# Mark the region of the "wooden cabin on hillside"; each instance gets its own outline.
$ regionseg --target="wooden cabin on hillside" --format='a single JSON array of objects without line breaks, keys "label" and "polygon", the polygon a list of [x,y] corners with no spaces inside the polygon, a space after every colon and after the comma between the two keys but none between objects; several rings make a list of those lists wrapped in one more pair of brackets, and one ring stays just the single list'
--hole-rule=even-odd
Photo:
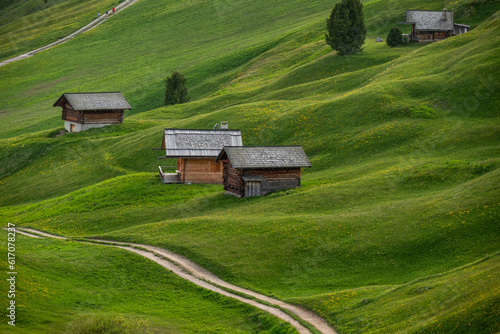
[{"label": "wooden cabin on hillside", "polygon": [[416,40],[420,42],[428,42],[439,41],[459,34],[468,32],[471,26],[460,24],[455,24],[453,18],[453,12],[444,9],[441,11],[413,10],[406,10],[406,22],[397,22],[400,24],[411,24],[412,28],[409,37],[410,40]]},{"label": "wooden cabin on hillside", "polygon": [[93,128],[97,128],[115,124],[123,123],[124,111],[132,108],[120,92],[102,92],[100,93],[65,93],[54,103],[54,107],[62,107],[62,118],[65,122],[63,127],[69,132],[78,132]]},{"label": "wooden cabin on hillside", "polygon": [[212,130],[167,129],[165,129],[163,134],[162,149],[166,151],[166,157],[158,157],[164,159],[177,158],[177,168],[175,173],[166,173],[163,166],[159,166],[159,173],[161,178],[164,183],[205,183],[222,184],[222,163],[214,161],[224,146],[242,146],[241,130],[233,130],[226,128]]},{"label": "wooden cabin on hillside", "polygon": [[245,197],[262,196],[272,191],[285,189],[299,187],[301,183],[301,167],[311,167],[311,164],[301,146],[271,146],[249,147],[251,146],[232,147],[225,146],[214,161],[223,163],[223,173],[224,189],[227,194],[231,194],[241,198]]}]

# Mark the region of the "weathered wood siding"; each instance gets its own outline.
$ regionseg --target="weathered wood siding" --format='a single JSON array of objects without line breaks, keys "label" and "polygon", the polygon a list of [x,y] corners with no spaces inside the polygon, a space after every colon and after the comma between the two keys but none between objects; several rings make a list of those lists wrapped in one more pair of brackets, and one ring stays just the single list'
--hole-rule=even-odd
[{"label": "weathered wood siding", "polygon": [[123,122],[123,110],[114,112],[106,111],[83,111],[83,124],[118,124]]},{"label": "weathered wood siding", "polygon": [[[223,178],[224,190],[228,193],[241,197],[262,196],[272,191],[288,189],[300,186],[301,174],[301,168],[263,169],[237,169],[232,166],[230,161],[226,159],[227,160],[222,160],[223,164]],[[243,177],[262,177],[262,181],[245,181]],[[261,189],[258,195],[255,193],[257,189]],[[246,193],[251,190],[250,194]],[[261,183],[258,185],[255,183]]]},{"label": "weathered wood siding", "polygon": [[261,176],[265,179],[261,183],[261,195],[264,195],[272,191],[281,190],[292,188],[300,186],[301,168],[287,168],[285,169],[266,169],[246,170],[242,171],[245,176]]},{"label": "weathered wood siding", "polygon": [[63,107],[62,116],[62,120],[69,121],[77,123],[79,123],[80,115],[78,111],[73,110],[73,109],[68,103]]},{"label": "weathered wood siding", "polygon": [[62,120],[68,121],[80,124],[118,124],[123,122],[124,110],[110,111],[74,111],[70,104],[66,104],[63,108],[62,115]]},{"label": "weathered wood siding", "polygon": [[222,162],[215,162],[213,158],[199,159],[187,159],[183,158],[178,160],[178,168],[182,182],[187,183],[200,183],[223,184],[223,179]]},{"label": "weathered wood siding", "polygon": [[230,193],[239,197],[243,197],[245,193],[245,187],[243,179],[243,173],[241,169],[234,169],[230,162],[228,159],[222,161],[223,163],[223,178],[224,190],[229,193]]},{"label": "weathered wood siding", "polygon": [[417,31],[415,35],[417,39],[421,42],[428,42],[439,41],[445,39],[450,35],[447,31]]}]

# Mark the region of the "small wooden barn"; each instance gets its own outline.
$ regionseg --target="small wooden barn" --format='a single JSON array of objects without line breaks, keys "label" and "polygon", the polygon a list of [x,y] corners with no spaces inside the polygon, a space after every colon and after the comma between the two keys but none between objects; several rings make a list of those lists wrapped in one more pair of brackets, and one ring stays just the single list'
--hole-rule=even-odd
[{"label": "small wooden barn", "polygon": [[445,9],[441,11],[413,10],[406,10],[406,22],[397,22],[401,24],[411,24],[410,40],[416,40],[420,42],[428,42],[439,41],[458,34],[469,32],[470,26],[454,23],[453,16],[453,12]]},{"label": "small wooden barn", "polygon": [[224,146],[242,146],[242,142],[241,131],[229,129],[205,130],[175,129],[164,129],[162,145],[162,149],[166,151],[166,156],[158,158],[166,159],[173,158],[177,159],[176,173],[166,173],[163,166],[159,166],[159,173],[161,178],[164,183],[205,183],[222,184],[222,163],[214,161]]},{"label": "small wooden barn", "polygon": [[229,147],[225,146],[214,161],[223,163],[223,171],[224,189],[227,194],[231,194],[241,198],[242,197],[262,196],[272,191],[285,189],[299,187],[301,183],[301,167],[311,167],[311,164],[301,146],[266,146],[252,147],[248,146],[234,147]]},{"label": "small wooden barn", "polygon": [[65,93],[54,103],[54,107],[62,107],[62,118],[65,122],[63,127],[69,132],[78,132],[93,128],[103,127],[109,125],[118,124],[123,122],[124,110],[131,109],[131,106],[120,92],[102,92],[100,93]]}]

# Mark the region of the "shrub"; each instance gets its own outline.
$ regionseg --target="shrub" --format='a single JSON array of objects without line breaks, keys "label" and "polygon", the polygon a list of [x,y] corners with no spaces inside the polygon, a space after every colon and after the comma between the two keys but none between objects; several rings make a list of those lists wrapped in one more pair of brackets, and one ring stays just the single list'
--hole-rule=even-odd
[{"label": "shrub", "polygon": [[398,46],[396,45],[402,44],[402,33],[399,27],[392,27],[386,39],[386,43],[391,47]]}]

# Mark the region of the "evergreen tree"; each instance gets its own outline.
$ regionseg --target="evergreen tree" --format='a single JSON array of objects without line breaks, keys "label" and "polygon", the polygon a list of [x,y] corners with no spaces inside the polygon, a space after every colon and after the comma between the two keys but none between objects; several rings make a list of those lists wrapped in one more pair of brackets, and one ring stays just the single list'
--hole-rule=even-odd
[{"label": "evergreen tree", "polygon": [[393,47],[403,43],[402,37],[402,33],[399,27],[392,27],[386,39],[386,43],[391,47]]},{"label": "evergreen tree", "polygon": [[330,16],[327,20],[327,34],[325,34],[326,43],[332,47],[332,49],[337,51],[339,55],[348,55],[360,52],[364,49],[361,48],[365,41],[367,28],[364,23],[363,10],[362,12],[363,6],[359,0],[343,0],[339,3],[335,4]]},{"label": "evergreen tree", "polygon": [[187,102],[191,99],[188,94],[188,89],[186,85],[187,80],[183,74],[177,71],[173,71],[171,76],[166,78],[165,83],[166,90],[165,91],[165,96],[164,105],[171,105],[183,103]]}]

